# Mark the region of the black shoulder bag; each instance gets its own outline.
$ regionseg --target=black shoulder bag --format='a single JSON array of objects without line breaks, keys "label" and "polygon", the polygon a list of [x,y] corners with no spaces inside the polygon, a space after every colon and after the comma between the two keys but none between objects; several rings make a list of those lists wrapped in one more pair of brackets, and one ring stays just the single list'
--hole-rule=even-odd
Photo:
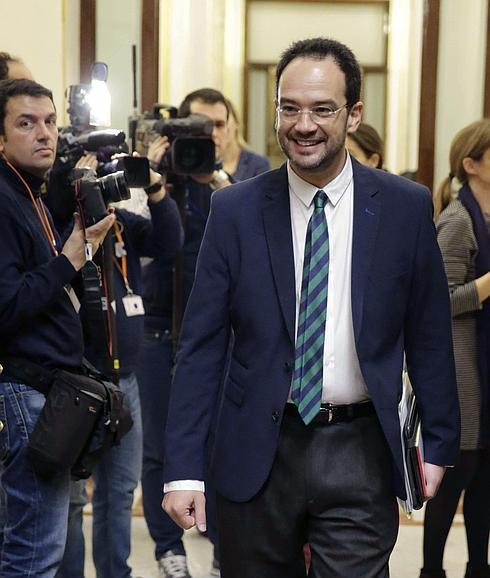
[{"label": "black shoulder bag", "polygon": [[46,395],[45,404],[28,442],[27,450],[29,459],[34,470],[43,477],[49,477],[69,469],[73,479],[84,479],[89,477],[98,458],[104,451],[119,443],[120,439],[131,429],[133,423],[129,412],[123,405],[124,394],[119,388],[88,364],[84,364],[79,373],[58,369],[51,371],[45,369],[24,359],[7,359],[3,364],[6,373]]}]

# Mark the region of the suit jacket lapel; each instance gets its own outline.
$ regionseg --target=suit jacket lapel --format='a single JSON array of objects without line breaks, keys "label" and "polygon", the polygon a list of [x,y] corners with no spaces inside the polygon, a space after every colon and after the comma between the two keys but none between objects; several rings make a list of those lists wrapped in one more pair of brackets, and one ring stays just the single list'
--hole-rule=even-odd
[{"label": "suit jacket lapel", "polygon": [[371,172],[357,162],[352,158],[354,181],[354,204],[353,227],[352,256],[351,289],[352,314],[355,340],[358,341],[362,322],[363,303],[366,285],[374,250],[381,209],[379,199],[375,198],[378,191],[378,186],[373,180]]},{"label": "suit jacket lapel", "polygon": [[265,232],[274,280],[285,324],[293,345],[295,340],[295,286],[294,259],[292,239],[289,194],[286,163],[275,174],[269,188],[266,192],[262,212]]}]

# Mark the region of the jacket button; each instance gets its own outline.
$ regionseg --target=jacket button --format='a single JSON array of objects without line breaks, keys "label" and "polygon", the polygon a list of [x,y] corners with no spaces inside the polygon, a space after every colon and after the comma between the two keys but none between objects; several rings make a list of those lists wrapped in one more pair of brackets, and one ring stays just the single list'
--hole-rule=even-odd
[{"label": "jacket button", "polygon": [[288,361],[284,363],[284,369],[287,373],[291,373],[293,368],[293,366],[291,362]]},{"label": "jacket button", "polygon": [[280,415],[278,411],[274,411],[272,414],[272,419],[274,423],[277,423],[279,420],[279,415]]}]

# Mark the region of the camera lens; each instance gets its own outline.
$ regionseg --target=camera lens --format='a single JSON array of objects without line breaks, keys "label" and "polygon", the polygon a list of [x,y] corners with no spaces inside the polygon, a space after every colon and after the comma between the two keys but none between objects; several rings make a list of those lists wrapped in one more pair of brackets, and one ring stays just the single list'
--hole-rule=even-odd
[{"label": "camera lens", "polygon": [[181,155],[179,159],[181,167],[185,170],[191,170],[196,167],[196,163],[200,163],[200,152],[199,147],[196,146],[196,143],[189,143],[189,146],[182,148]]},{"label": "camera lens", "polygon": [[130,198],[131,194],[123,171],[117,171],[117,172],[101,177],[97,181],[100,187],[105,203],[108,204],[112,202],[118,202],[122,200],[126,200]]},{"label": "camera lens", "polygon": [[182,137],[175,140],[172,145],[172,163],[174,172],[178,174],[190,175],[193,174],[209,174],[214,170],[215,160],[215,146],[213,140],[206,137]]}]

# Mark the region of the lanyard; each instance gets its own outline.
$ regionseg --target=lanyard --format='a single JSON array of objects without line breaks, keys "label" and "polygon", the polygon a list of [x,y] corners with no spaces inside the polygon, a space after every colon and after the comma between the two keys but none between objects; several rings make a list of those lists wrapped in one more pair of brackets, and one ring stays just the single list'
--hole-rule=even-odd
[{"label": "lanyard", "polygon": [[[128,278],[127,265],[127,258],[126,254],[122,254],[120,258],[120,263],[116,256],[114,256],[114,263],[122,278],[128,295],[133,293],[129,284]],[[120,247],[124,247],[124,243],[121,229],[117,221],[114,223],[114,227],[115,235]]]},{"label": "lanyard", "polygon": [[4,158],[6,163],[17,176],[29,194],[30,198],[35,210],[37,216],[40,222],[45,236],[52,252],[54,256],[58,256],[58,252],[56,246],[56,240],[47,215],[44,204],[40,198],[36,200],[29,186],[23,177],[17,170],[8,160]]}]

